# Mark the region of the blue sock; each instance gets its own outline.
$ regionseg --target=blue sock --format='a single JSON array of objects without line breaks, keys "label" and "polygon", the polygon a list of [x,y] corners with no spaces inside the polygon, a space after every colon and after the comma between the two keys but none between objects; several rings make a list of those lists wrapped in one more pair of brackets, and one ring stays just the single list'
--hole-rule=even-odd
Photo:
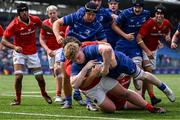
[{"label": "blue sock", "polygon": [[164,91],[166,89],[166,85],[163,83],[162,82],[159,88],[160,90]]},{"label": "blue sock", "polygon": [[71,105],[72,103],[72,96],[66,96],[65,98],[65,102],[69,102],[67,103]]},{"label": "blue sock", "polygon": [[80,89],[74,89],[73,98],[77,100],[81,100],[82,99],[81,94],[79,90]]},{"label": "blue sock", "polygon": [[86,97],[86,105],[90,104],[91,103],[91,99],[88,97]]}]

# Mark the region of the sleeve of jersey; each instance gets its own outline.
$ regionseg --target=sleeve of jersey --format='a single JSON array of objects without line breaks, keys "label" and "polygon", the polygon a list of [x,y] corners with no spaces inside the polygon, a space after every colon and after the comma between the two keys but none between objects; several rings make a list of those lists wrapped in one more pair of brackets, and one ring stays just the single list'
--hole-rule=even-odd
[{"label": "sleeve of jersey", "polygon": [[6,31],[5,29],[3,36],[4,34],[4,37],[8,39],[15,34],[15,32],[14,21],[13,21],[7,26]]},{"label": "sleeve of jersey", "polygon": [[4,32],[4,30],[0,24],[0,37],[2,37]]},{"label": "sleeve of jersey", "polygon": [[95,57],[95,56],[99,57],[100,53],[99,55],[98,46],[99,45],[91,45],[87,46],[83,48],[83,53],[84,51],[85,56],[90,57]]},{"label": "sleeve of jersey", "polygon": [[40,27],[42,26],[42,22],[40,18],[36,16],[34,17],[36,22],[39,28]]},{"label": "sleeve of jersey", "polygon": [[110,11],[107,10],[109,9],[105,9],[106,15],[106,20],[110,22],[112,22],[113,19],[112,18]]},{"label": "sleeve of jersey", "polygon": [[60,55],[60,62],[65,62],[65,58],[66,59],[64,54],[64,50],[63,50]]},{"label": "sleeve of jersey", "polygon": [[145,22],[142,27],[141,27],[139,32],[142,36],[146,36],[148,33],[148,28],[151,26],[147,24],[149,23],[147,22]]},{"label": "sleeve of jersey", "polygon": [[75,63],[72,63],[71,70],[71,76],[77,75],[81,70],[83,66],[79,65]]},{"label": "sleeve of jersey", "polygon": [[77,17],[77,14],[75,13],[71,13],[73,14],[70,14],[66,16],[63,17],[63,24],[66,25],[71,25],[69,26],[73,25],[73,24],[75,21]]},{"label": "sleeve of jersey", "polygon": [[96,35],[96,40],[101,40],[99,41],[106,39],[106,35],[103,29],[102,25],[101,25],[98,30],[98,31]]},{"label": "sleeve of jersey", "polygon": [[123,24],[126,20],[126,18],[123,12],[122,13],[118,15],[119,16],[115,19],[115,23],[119,25],[123,25]]}]

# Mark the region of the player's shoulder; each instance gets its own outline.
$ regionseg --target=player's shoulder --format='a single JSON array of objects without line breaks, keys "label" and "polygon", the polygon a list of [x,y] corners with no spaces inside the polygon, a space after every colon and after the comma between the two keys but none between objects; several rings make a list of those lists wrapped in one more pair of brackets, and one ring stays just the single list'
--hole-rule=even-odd
[{"label": "player's shoulder", "polygon": [[44,21],[43,19],[43,24],[49,24],[49,19],[45,19]]},{"label": "player's shoulder", "polygon": [[36,21],[41,19],[37,16],[31,15],[29,15],[29,17],[31,21]]},{"label": "player's shoulder", "polygon": [[168,19],[164,19],[164,23],[169,24],[170,24],[170,21]]}]

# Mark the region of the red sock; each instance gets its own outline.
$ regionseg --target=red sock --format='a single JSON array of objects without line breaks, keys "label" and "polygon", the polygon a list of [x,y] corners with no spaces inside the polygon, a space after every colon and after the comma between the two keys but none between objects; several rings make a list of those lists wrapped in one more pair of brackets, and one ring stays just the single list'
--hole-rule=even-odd
[{"label": "red sock", "polygon": [[56,92],[56,96],[61,96],[61,91],[57,90]]},{"label": "red sock", "polygon": [[151,112],[154,112],[154,108],[151,104],[147,103],[146,107],[145,105],[145,109],[146,109]]},{"label": "red sock", "polygon": [[153,92],[150,92],[148,93],[150,98],[154,98],[155,96]]}]

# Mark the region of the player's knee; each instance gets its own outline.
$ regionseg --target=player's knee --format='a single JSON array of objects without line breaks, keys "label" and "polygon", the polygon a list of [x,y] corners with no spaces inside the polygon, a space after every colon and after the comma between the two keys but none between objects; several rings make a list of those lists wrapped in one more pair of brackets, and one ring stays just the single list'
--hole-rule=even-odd
[{"label": "player's knee", "polygon": [[22,81],[23,77],[23,74],[15,74],[15,77],[16,81]]},{"label": "player's knee", "polygon": [[148,72],[152,73],[153,69],[152,66],[144,66],[144,70]]}]

